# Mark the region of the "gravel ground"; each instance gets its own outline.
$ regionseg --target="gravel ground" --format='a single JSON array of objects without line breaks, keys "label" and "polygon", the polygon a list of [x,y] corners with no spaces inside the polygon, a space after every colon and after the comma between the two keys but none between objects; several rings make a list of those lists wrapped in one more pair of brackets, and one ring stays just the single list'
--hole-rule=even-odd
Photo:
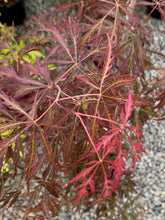
[{"label": "gravel ground", "polygon": [[[165,121],[158,122],[150,120],[144,125],[143,132],[143,145],[147,153],[143,155],[141,161],[137,162],[134,178],[137,184],[139,191],[143,189],[142,197],[140,199],[141,204],[143,204],[145,209],[145,213],[144,220],[165,220]],[[48,11],[53,10],[53,4],[54,0],[44,1],[46,0],[26,0],[25,4],[27,16],[24,26],[28,26],[28,21],[33,13],[35,15],[48,12]],[[154,33],[155,43],[151,45],[151,49],[159,50],[163,43],[165,43],[165,37],[159,31],[164,31],[164,27],[162,21],[151,18],[150,19],[147,26],[154,29]],[[94,215],[94,210],[81,216],[77,213],[74,213],[74,209],[68,216],[65,214],[65,210],[62,210],[59,217],[55,219],[64,220],[76,220],[80,219],[87,220],[92,220]],[[160,67],[165,67],[165,63],[159,58],[153,55],[152,54],[151,61],[156,65]],[[140,10],[141,16],[145,16],[144,13],[144,9]],[[155,78],[155,74],[153,71],[151,74],[151,78]],[[19,26],[19,31],[23,30],[23,26]]]}]

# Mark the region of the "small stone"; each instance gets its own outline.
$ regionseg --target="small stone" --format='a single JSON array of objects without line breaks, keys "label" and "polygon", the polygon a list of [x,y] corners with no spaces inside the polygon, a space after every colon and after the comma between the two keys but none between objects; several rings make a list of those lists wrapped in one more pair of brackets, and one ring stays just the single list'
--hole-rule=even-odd
[{"label": "small stone", "polygon": [[152,187],[155,191],[157,189],[157,185],[155,184],[153,184]]},{"label": "small stone", "polygon": [[62,219],[66,220],[70,220],[72,219],[68,216],[64,216],[64,218]]},{"label": "small stone", "polygon": [[160,200],[155,200],[154,203],[155,206],[161,206],[162,204]]},{"label": "small stone", "polygon": [[149,192],[145,192],[144,195],[144,197],[149,198],[151,198],[151,194]]},{"label": "small stone", "polygon": [[156,130],[155,129],[152,125],[150,128],[150,132],[153,134],[156,134]]}]

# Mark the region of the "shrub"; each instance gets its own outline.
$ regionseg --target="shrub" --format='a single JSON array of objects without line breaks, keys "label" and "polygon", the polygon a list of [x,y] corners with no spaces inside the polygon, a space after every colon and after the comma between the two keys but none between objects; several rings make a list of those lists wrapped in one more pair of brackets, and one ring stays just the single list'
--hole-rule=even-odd
[{"label": "shrub", "polygon": [[[24,213],[23,219],[51,219],[58,215],[62,205],[68,205],[72,203],[78,210],[81,205],[88,211],[92,206],[97,204],[97,219],[101,214],[107,217],[109,209],[111,213],[110,219],[127,219],[131,216],[135,219],[140,218],[137,206],[133,206],[139,195],[133,199],[131,194],[135,189],[135,184],[132,180],[132,173],[136,163],[144,151],[141,140],[142,134],[142,125],[149,116],[164,118],[158,114],[164,104],[163,97],[164,85],[157,81],[160,85],[156,94],[152,92],[156,88],[146,80],[146,71],[155,69],[150,62],[150,53],[148,47],[150,34],[144,29],[144,25],[133,8],[134,5],[125,1],[87,0],[89,1],[74,1],[70,3],[58,3],[56,8],[53,12],[33,18],[34,28],[19,39],[14,37],[14,31],[4,31],[1,36],[0,97],[0,122],[1,139],[0,143],[1,197],[1,207],[11,207]],[[160,2],[159,8],[165,3]],[[10,214],[14,216],[13,210]],[[137,0],[137,5],[141,3]]]}]

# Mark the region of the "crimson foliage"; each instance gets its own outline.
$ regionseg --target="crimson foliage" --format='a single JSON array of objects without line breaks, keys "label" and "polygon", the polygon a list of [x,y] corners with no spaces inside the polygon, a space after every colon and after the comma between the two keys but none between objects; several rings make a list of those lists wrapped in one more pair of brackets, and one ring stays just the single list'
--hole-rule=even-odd
[{"label": "crimson foliage", "polygon": [[[133,3],[125,0],[121,1],[92,0],[80,1],[75,0],[70,3],[57,3],[56,9],[51,13],[33,18],[33,22],[36,26],[21,38],[27,43],[13,59],[11,63],[6,62],[6,53],[1,60],[0,71],[0,124],[1,138],[0,142],[1,198],[1,207],[12,207],[25,213],[23,219],[27,219],[32,214],[36,213],[34,219],[51,219],[57,215],[64,200],[66,204],[85,204],[87,211],[93,204],[98,203],[97,216],[103,211],[106,216],[105,203],[110,205],[111,211],[118,207],[116,200],[125,196],[130,199],[130,192],[134,190],[134,184],[131,179],[131,174],[144,149],[141,142],[142,132],[142,126],[148,115],[163,119],[163,115],[159,116],[159,111],[164,105],[164,90],[162,81],[156,81],[150,84],[146,79],[146,70],[155,69],[150,62],[150,53],[147,46],[150,35],[144,28],[144,24],[135,11]],[[23,56],[34,50],[41,50],[45,57],[36,57],[34,63],[26,62]],[[2,39],[0,48],[4,50],[10,47],[11,38],[7,35]],[[165,4],[161,0],[158,6],[163,17],[165,12],[161,8]],[[8,164],[10,170],[3,172],[4,162]],[[147,5],[152,3],[137,1],[137,5]],[[28,40],[36,35],[38,40],[32,43]],[[126,211],[119,210],[126,220]],[[161,73],[165,71],[160,68],[156,70]],[[135,218],[135,212],[128,213]],[[114,212],[112,212],[111,219],[115,218]],[[28,204],[23,203],[28,197]],[[16,201],[21,202],[16,207]],[[159,50],[159,55],[163,56]],[[26,183],[28,187],[24,189]]]}]

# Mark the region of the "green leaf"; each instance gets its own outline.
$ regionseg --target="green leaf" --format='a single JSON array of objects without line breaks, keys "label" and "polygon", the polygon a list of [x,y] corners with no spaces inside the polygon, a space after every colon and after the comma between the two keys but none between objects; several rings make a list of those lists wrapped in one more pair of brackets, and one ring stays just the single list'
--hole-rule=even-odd
[{"label": "green leaf", "polygon": [[152,116],[153,117],[157,117],[159,116],[155,113],[147,109],[141,109],[143,108],[139,109],[143,112],[144,112]]},{"label": "green leaf", "polygon": [[10,51],[11,53],[11,50],[7,48],[6,49],[2,49],[0,52],[2,54],[7,55]]}]

